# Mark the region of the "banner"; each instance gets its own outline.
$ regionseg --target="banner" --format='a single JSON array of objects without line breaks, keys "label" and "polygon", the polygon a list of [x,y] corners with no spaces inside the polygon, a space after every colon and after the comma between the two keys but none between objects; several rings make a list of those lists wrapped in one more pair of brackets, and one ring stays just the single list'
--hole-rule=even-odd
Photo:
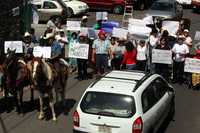
[{"label": "banner", "polygon": [[200,39],[200,31],[196,31],[194,39],[195,40],[199,41]]},{"label": "banner", "polygon": [[108,13],[106,12],[96,12],[96,20],[107,20],[108,16]]},{"label": "banner", "polygon": [[168,64],[172,64],[172,52],[169,50],[163,50],[157,49],[153,49],[152,52],[152,63]]},{"label": "banner", "polygon": [[122,39],[127,39],[128,31],[128,30],[121,28],[116,28],[114,27],[112,32],[112,36],[115,37]]},{"label": "banner", "polygon": [[196,73],[200,73],[200,59],[186,58],[184,68],[184,72]]},{"label": "banner", "polygon": [[33,48],[33,53],[34,57],[40,57],[47,58],[51,58],[51,47],[45,47],[37,46]]},{"label": "banner", "polygon": [[5,41],[4,46],[4,53],[6,54],[8,49],[13,50],[11,51],[16,50],[15,53],[23,53],[23,46],[22,41]]},{"label": "banner", "polygon": [[70,45],[69,48],[68,55],[69,53],[68,57],[74,58],[87,59],[88,59],[89,48],[89,44],[81,44],[77,43],[77,44]]},{"label": "banner", "polygon": [[177,21],[163,21],[162,24],[162,29],[166,29],[169,33],[169,35],[174,36],[176,36],[176,34],[179,28],[179,22]]},{"label": "banner", "polygon": [[81,31],[81,21],[67,21],[67,30],[70,31]]}]

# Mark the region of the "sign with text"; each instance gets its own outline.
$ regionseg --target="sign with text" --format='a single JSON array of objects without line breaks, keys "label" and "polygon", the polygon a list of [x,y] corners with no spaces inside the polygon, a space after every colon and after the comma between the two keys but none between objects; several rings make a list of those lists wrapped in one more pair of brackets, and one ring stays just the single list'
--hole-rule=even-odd
[{"label": "sign with text", "polygon": [[196,73],[200,73],[200,59],[186,58],[184,68],[184,72]]},{"label": "sign with text", "polygon": [[4,53],[7,53],[8,49],[13,50],[11,51],[16,50],[15,53],[23,53],[23,46],[22,41],[5,41],[4,48]]},{"label": "sign with text", "polygon": [[70,31],[81,31],[81,21],[67,21],[67,30]]},{"label": "sign with text", "polygon": [[69,50],[68,55],[69,53],[68,57],[75,58],[84,59],[88,59],[89,45],[90,44],[82,44],[76,43],[78,44],[74,44],[69,46]]},{"label": "sign with text", "polygon": [[179,28],[179,22],[177,21],[163,21],[162,24],[162,29],[166,29],[169,33],[170,35],[175,36],[176,36],[176,34]]},{"label": "sign with text", "polygon": [[47,58],[51,58],[51,47],[45,47],[37,46],[33,48],[33,53],[34,57],[40,57]]},{"label": "sign with text", "polygon": [[149,36],[149,35],[152,30],[151,28],[145,26],[137,25],[129,25],[128,28],[129,33],[133,35],[144,36]]},{"label": "sign with text", "polygon": [[108,13],[106,12],[96,12],[96,20],[107,20],[108,16]]},{"label": "sign with text", "polygon": [[198,40],[196,41],[200,40],[200,31],[196,31],[195,35],[194,40]]},{"label": "sign with text", "polygon": [[114,27],[112,32],[112,36],[115,37],[122,39],[127,39],[128,31],[128,30],[121,28],[116,28]]},{"label": "sign with text", "polygon": [[172,64],[172,52],[169,50],[163,50],[157,49],[153,49],[152,52],[152,63],[168,64]]}]

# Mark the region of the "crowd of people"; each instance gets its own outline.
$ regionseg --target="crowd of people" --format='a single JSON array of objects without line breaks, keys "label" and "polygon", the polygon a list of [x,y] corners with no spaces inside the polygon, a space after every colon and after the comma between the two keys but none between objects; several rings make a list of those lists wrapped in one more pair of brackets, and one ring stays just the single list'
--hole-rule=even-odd
[{"label": "crowd of people", "polygon": [[[47,24],[47,28],[42,37],[38,40],[34,33],[34,29],[32,29],[30,34],[25,32],[24,41],[25,46],[27,59],[32,56],[29,52],[31,53],[31,49],[38,44],[41,46],[51,46],[51,50],[52,54],[51,60],[61,58],[65,61],[65,64],[70,66],[72,72],[77,71],[77,80],[83,80],[87,79],[91,77],[88,73],[88,66],[94,69],[96,74],[100,75],[110,70],[119,70],[123,69],[130,70],[137,70],[150,72],[155,73],[162,75],[165,79],[174,83],[178,82],[183,84],[184,80],[184,62],[187,57],[192,57],[200,59],[200,51],[198,46],[195,52],[195,57],[192,51],[193,47],[194,49],[192,39],[190,35],[189,30],[180,24],[180,28],[177,32],[176,37],[172,37],[166,29],[162,29],[152,28],[152,32],[150,34],[148,39],[142,39],[136,40],[113,37],[112,34],[108,34],[103,30],[101,28],[100,20],[93,28],[99,30],[97,38],[93,40],[89,38],[85,32],[77,31],[69,31],[65,32],[59,19],[50,19]],[[77,44],[89,44],[89,54],[88,59],[79,59],[71,58],[67,57],[67,52],[70,45],[74,45]],[[172,50],[172,58],[173,62],[172,65],[157,63],[152,63],[152,53],[153,49],[168,50]],[[88,17],[84,15],[81,22],[81,27],[87,27]]]}]

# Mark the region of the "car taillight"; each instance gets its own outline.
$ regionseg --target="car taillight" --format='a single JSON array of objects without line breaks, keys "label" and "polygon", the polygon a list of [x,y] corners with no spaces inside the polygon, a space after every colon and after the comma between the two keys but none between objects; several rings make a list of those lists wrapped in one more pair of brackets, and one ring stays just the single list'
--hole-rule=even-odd
[{"label": "car taillight", "polygon": [[142,133],[143,124],[142,119],[143,118],[139,117],[134,121],[132,129],[132,133]]},{"label": "car taillight", "polygon": [[74,126],[79,127],[79,121],[80,123],[79,115],[77,111],[76,110],[73,114],[73,122]]}]

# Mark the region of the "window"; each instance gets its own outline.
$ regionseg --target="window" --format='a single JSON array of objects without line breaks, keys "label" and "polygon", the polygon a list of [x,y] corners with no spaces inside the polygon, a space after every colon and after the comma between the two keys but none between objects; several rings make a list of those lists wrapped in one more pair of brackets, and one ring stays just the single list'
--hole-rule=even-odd
[{"label": "window", "polygon": [[124,95],[108,93],[98,92],[87,92],[82,101],[80,106],[82,111],[86,113],[93,114],[108,116],[117,117],[128,118],[134,115],[135,113],[135,103],[133,97]]},{"label": "window", "polygon": [[144,114],[146,112],[158,102],[164,95],[167,91],[167,87],[168,87],[167,83],[161,78],[158,78],[154,80],[146,89],[143,93],[142,96],[142,104]]},{"label": "window", "polygon": [[44,9],[56,9],[57,7],[54,3],[50,2],[44,2]]},{"label": "window", "polygon": [[36,5],[37,9],[41,9],[41,5]]}]

